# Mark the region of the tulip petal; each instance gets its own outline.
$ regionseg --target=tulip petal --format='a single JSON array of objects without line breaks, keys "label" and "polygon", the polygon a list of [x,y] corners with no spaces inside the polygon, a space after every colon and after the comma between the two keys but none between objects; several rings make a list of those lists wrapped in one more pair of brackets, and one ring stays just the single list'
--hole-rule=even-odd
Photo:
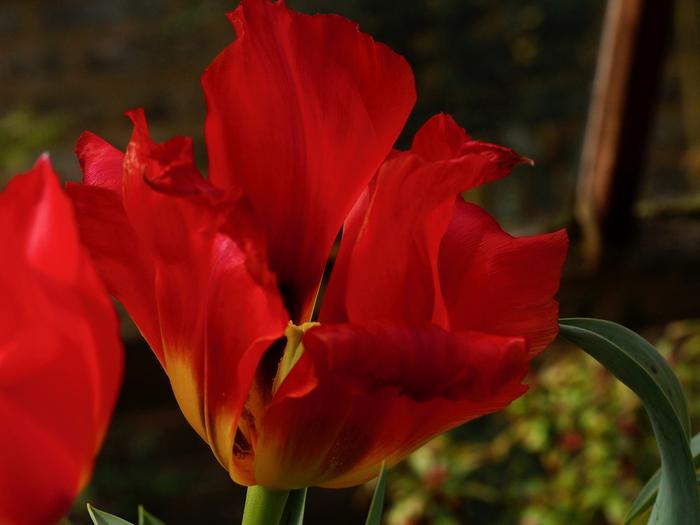
[{"label": "tulip petal", "polygon": [[[255,482],[274,488],[294,488],[312,485],[343,487],[361,483],[377,475],[383,460],[392,465],[432,437],[473,418],[501,409],[527,390],[521,383],[528,367],[524,340],[473,332],[450,333],[434,325],[411,326],[403,323],[372,323],[364,325],[322,325],[306,332],[303,341],[304,353],[265,411],[259,423],[255,455]],[[300,386],[308,383],[310,376],[317,386],[299,396]]]},{"label": "tulip petal", "polygon": [[0,241],[6,251],[0,276],[0,356],[0,420],[4,421],[0,441],[0,522],[34,525],[53,524],[66,514],[77,494],[89,478],[95,456],[104,436],[121,381],[122,353],[115,314],[111,302],[91,266],[88,255],[80,245],[72,207],[63,193],[47,158],[43,156],[31,171],[12,180],[0,196]]},{"label": "tulip petal", "polygon": [[273,3],[267,0],[244,0],[230,16],[238,37],[209,67],[202,80],[208,107],[206,134],[212,184],[224,188],[240,188],[249,199],[258,220],[265,230],[270,268],[275,273],[294,322],[308,321],[327,257],[346,215],[394,143],[415,101],[414,79],[405,60],[358,30],[355,24],[335,15],[303,15],[287,9],[283,2]]},{"label": "tulip petal", "polygon": [[80,136],[76,145],[76,151],[83,175],[83,184],[90,186],[95,186],[121,193],[122,181],[122,171],[124,154],[103,139],[88,130]]},{"label": "tulip petal", "polygon": [[120,194],[99,187],[82,184],[67,183],[66,190],[75,207],[78,224],[82,241],[89,251],[94,265],[108,289],[127,309],[144,338],[162,363],[162,348],[155,301],[154,276],[153,266],[139,241],[124,212]]},{"label": "tulip petal", "polygon": [[289,317],[279,296],[274,289],[260,286],[250,273],[246,265],[245,254],[231,241],[227,239],[217,242],[218,257],[213,261],[207,309],[205,368],[206,398],[208,440],[218,459],[237,481],[234,467],[233,446],[239,417],[246,401],[259,362],[267,348],[282,335],[288,323]]},{"label": "tulip petal", "polygon": [[441,113],[429,119],[418,131],[415,136],[412,144],[411,151],[419,155],[425,160],[431,162],[435,161],[452,159],[458,156],[463,146],[468,143],[471,139],[464,129],[459,126],[451,116]]},{"label": "tulip petal", "polygon": [[[346,221],[344,231],[352,234],[343,237],[337,262],[326,295],[330,305],[321,309],[321,322],[349,320],[355,322],[386,319],[416,322],[433,322],[446,326],[447,318],[440,295],[437,262],[439,245],[451,218],[455,196],[467,189],[506,175],[515,164],[526,161],[511,150],[471,140],[448,116],[439,115],[429,120],[419,131],[412,151],[392,155],[382,165],[368,191],[364,213],[356,207]],[[358,207],[364,206],[365,200],[358,202]]]},{"label": "tulip petal", "polygon": [[160,362],[163,363],[160,329],[157,322],[154,282],[154,271],[150,256],[130,224],[125,212],[122,200],[122,177],[124,154],[116,148],[92,133],[86,132],[79,138],[76,149],[83,173],[83,184],[67,183],[66,191],[73,202],[82,241],[89,251],[96,269],[109,290],[126,308],[145,339],[154,351]]},{"label": "tulip petal", "polygon": [[193,428],[210,444],[217,458],[228,470],[232,457],[232,447],[237,421],[248,394],[253,375],[237,373],[239,366],[255,368],[267,345],[282,335],[289,319],[278,293],[275,278],[264,268],[251,266],[246,249],[256,237],[255,232],[244,231],[245,226],[254,228],[254,223],[242,217],[245,210],[237,210],[239,194],[230,195],[209,185],[194,168],[190,139],[176,138],[161,144],[154,143],[149,136],[143,111],[129,113],[134,123],[134,132],[126,154],[124,177],[124,207],[133,227],[153,255],[157,309],[163,341],[164,364],[180,407]]},{"label": "tulip petal", "polygon": [[513,167],[518,164],[533,164],[532,160],[521,156],[509,148],[472,139],[454,120],[451,116],[441,113],[428,120],[417,132],[412,145],[411,151],[430,162],[453,159],[470,154],[481,155],[489,159],[491,163],[487,169],[473,170],[469,179],[465,178],[466,190],[501,178],[509,175]]},{"label": "tulip petal", "polygon": [[442,293],[449,315],[450,325],[453,330],[476,330],[505,335],[518,335],[528,338],[530,356],[540,352],[558,335],[558,304],[554,297],[559,285],[563,263],[566,257],[568,242],[565,230],[547,234],[515,238],[504,232],[488,214],[476,205],[458,201],[454,209],[454,214],[440,247],[439,268]]},{"label": "tulip petal", "polygon": [[277,291],[275,278],[267,269],[256,226],[238,192],[227,192],[213,187],[199,174],[193,162],[190,138],[178,137],[159,145],[151,140],[142,109],[128,113],[134,124],[134,131],[125,157],[101,139],[89,134],[83,135],[77,149],[85,174],[85,185],[69,185],[69,191],[77,207],[82,234],[111,290],[127,308],[166,370],[178,402],[186,418],[203,439],[209,442],[217,458],[228,469],[231,462],[233,435],[254,374],[236,373],[239,367],[255,370],[257,363],[268,344],[282,335],[289,318]]}]

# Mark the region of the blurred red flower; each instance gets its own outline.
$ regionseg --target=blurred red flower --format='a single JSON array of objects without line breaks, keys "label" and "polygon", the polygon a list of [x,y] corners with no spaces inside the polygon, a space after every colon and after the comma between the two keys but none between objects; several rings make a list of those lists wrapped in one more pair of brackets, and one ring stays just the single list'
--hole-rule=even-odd
[{"label": "blurred red flower", "polygon": [[[473,140],[448,116],[438,114],[420,129],[410,151],[391,151],[416,98],[411,70],[402,58],[358,30],[354,23],[333,15],[304,16],[267,0],[244,0],[230,16],[238,37],[207,69],[202,81],[207,103],[206,136],[209,158],[209,180],[202,178],[193,164],[190,139],[178,137],[160,145],[150,139],[142,110],[130,112],[135,129],[125,155],[91,133],[83,134],[77,147],[85,182],[68,188],[77,207],[82,234],[108,287],[125,306],[166,370],[183,413],[236,482],[284,489],[316,485],[341,488],[375,477],[383,460],[393,464],[436,434],[507,405],[527,389],[521,384],[530,358],[544,348],[557,334],[557,304],[554,300],[567,247],[566,232],[516,239],[505,233],[481,208],[461,201],[460,192],[507,175],[515,164],[527,161],[509,149]],[[310,322],[327,259],[342,225],[342,240],[317,323]]]},{"label": "blurred red flower", "polygon": [[0,524],[45,525],[55,523],[67,514],[76,496],[90,478],[94,459],[104,437],[121,381],[122,355],[116,316],[110,300],[91,264],[89,255],[80,244],[72,206],[62,190],[46,156],[40,158],[32,170],[11,180],[0,196],[0,242],[3,246],[2,269],[0,276],[0,396]]}]

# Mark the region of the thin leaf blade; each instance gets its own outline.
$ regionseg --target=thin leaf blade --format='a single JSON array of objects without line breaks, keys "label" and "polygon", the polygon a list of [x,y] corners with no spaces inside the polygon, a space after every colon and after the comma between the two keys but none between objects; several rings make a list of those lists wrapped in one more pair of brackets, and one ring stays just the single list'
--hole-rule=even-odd
[{"label": "thin leaf blade", "polygon": [[658,495],[649,523],[657,525],[697,525],[700,521],[700,500],[698,496],[696,476],[689,444],[689,420],[686,401],[681,387],[673,371],[660,354],[645,340],[630,330],[615,323],[599,319],[560,319],[561,334],[597,360],[640,397],[650,418],[660,451],[662,463]]},{"label": "thin leaf blade", "polygon": [[88,504],[87,506],[88,512],[94,524],[95,525],[133,525],[132,523],[125,520],[116,516],[100,510]]},{"label": "thin leaf blade", "polygon": [[386,486],[386,469],[383,463],[375,488],[371,502],[365,525],[380,525],[383,511]]},{"label": "thin leaf blade", "polygon": [[142,505],[139,505],[138,510],[138,525],[165,525],[165,523],[154,516],[147,511],[145,509]]},{"label": "thin leaf blade", "polygon": [[[640,492],[630,508],[625,518],[625,525],[630,523],[646,511],[654,502],[656,498],[661,478],[661,469],[659,469],[647,482]],[[695,468],[700,468],[700,432],[691,439],[690,445],[691,453],[692,454]],[[697,476],[698,483],[700,483],[700,472]]]}]

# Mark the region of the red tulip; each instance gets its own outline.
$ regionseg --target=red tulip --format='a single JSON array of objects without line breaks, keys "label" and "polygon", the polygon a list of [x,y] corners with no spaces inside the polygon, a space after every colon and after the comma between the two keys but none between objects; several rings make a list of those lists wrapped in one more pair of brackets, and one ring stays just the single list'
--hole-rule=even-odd
[{"label": "red tulip", "polygon": [[0,275],[0,396],[0,524],[45,525],[55,523],[68,512],[76,496],[89,479],[95,457],[106,431],[121,380],[122,354],[115,314],[111,303],[91,264],[89,255],[80,244],[71,203],[63,193],[47,157],[41,157],[31,171],[14,178],[0,195],[0,241],[3,247],[2,268]]},{"label": "red tulip", "polygon": [[[84,170],[84,183],[68,189],[77,206],[82,233],[109,288],[128,310],[165,369],[183,413],[236,482],[285,489],[316,485],[341,488],[375,477],[382,462],[394,463],[435,435],[478,416],[501,409],[527,390],[521,383],[530,359],[557,335],[555,295],[567,246],[565,232],[524,238],[509,237],[480,207],[462,202],[459,192],[507,175],[515,164],[528,161],[507,148],[474,141],[445,114],[433,118],[420,130],[409,152],[390,150],[416,99],[412,73],[404,60],[342,18],[330,15],[305,16],[266,0],[244,0],[230,16],[239,37],[210,66],[202,79],[208,107],[206,126],[210,176],[205,181],[193,165],[190,139],[176,138],[159,145],[150,139],[142,110],[129,113],[135,128],[125,155],[92,134],[84,134],[76,148]],[[342,242],[320,313],[320,323],[309,323],[327,258],[342,225]]]}]

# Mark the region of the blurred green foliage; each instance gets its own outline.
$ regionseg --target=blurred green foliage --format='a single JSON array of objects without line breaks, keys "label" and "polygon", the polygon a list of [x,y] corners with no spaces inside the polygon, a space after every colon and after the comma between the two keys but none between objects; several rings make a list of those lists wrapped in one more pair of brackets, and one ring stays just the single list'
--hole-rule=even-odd
[{"label": "blurred green foliage", "polygon": [[[659,467],[652,433],[642,407],[632,392],[615,380],[587,355],[568,346],[560,345],[551,349],[529,379],[532,390],[502,414],[491,417],[489,424],[475,422],[431,442],[391,472],[389,486],[391,503],[387,521],[391,525],[486,523],[532,525],[609,525],[621,523],[628,508],[647,478]],[[669,323],[656,345],[673,365],[685,389],[695,430],[700,421],[700,319]]]},{"label": "blurred green foliage", "polygon": [[69,123],[69,118],[64,113],[57,111],[46,114],[40,114],[29,106],[18,106],[0,115],[0,187],[4,186],[11,176],[33,162],[42,151],[46,151],[59,139],[64,135]]}]

